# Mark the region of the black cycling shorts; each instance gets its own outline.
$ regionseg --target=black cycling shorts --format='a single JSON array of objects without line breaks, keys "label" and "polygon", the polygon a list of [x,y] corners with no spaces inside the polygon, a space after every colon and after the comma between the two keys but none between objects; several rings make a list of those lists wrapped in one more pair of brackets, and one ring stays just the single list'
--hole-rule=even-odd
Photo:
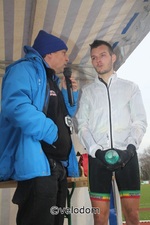
[{"label": "black cycling shorts", "polygon": [[[103,166],[101,164],[97,158],[93,158],[89,155],[89,174],[88,172],[89,180],[89,192],[91,200],[101,200],[106,201],[110,199],[110,195],[112,187],[112,178],[113,172],[107,169]],[[115,176],[119,191],[121,199],[122,198],[128,197],[133,198],[139,198],[140,194],[140,180],[139,167],[137,155],[136,153],[133,158],[127,163],[125,167],[122,168],[115,171]]]}]

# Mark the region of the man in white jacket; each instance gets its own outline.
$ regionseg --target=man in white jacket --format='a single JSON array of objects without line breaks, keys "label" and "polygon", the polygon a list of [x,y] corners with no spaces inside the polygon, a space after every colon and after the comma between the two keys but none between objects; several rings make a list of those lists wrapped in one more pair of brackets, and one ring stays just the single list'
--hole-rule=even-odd
[{"label": "man in white jacket", "polygon": [[90,46],[92,51],[90,51],[92,64],[98,75],[95,79],[93,83],[86,85],[82,90],[78,111],[76,116],[78,123],[78,131],[79,137],[83,145],[86,149],[89,155],[89,193],[91,201],[93,207],[100,208],[100,213],[94,215],[94,225],[107,225],[108,221],[112,175],[115,170],[115,175],[121,199],[122,209],[127,225],[139,225],[139,217],[138,213],[140,197],[140,180],[138,160],[136,151],[141,143],[143,136],[146,131],[147,124],[145,110],[144,108],[140,91],[137,85],[130,81],[118,78],[116,73],[114,71],[113,66],[116,60],[116,55],[114,54],[112,46],[107,42],[99,40],[95,40]]}]

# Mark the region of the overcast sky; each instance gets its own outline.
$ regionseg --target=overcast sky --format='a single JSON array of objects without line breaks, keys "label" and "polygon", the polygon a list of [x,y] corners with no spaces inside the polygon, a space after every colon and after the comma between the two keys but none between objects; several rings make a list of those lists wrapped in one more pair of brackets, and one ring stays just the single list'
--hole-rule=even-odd
[{"label": "overcast sky", "polygon": [[140,146],[139,151],[141,154],[143,150],[144,149],[150,146],[150,68],[150,33],[149,33],[129,57],[126,61],[120,68],[117,72],[118,76],[123,78],[126,79],[133,81],[138,84],[142,94],[143,100],[144,103],[147,116],[148,126],[147,131]]}]

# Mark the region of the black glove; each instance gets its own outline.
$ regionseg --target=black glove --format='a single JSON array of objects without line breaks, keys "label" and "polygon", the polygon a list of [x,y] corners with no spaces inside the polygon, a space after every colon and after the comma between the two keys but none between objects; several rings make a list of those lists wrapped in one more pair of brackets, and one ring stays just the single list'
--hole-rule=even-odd
[{"label": "black glove", "polygon": [[132,158],[136,152],[136,148],[133,144],[129,144],[127,147],[127,150],[130,151]]},{"label": "black glove", "polygon": [[95,154],[95,157],[101,161],[101,163],[105,165],[104,156],[105,156],[105,152],[99,149],[98,149]]},{"label": "black glove", "polygon": [[136,152],[136,148],[133,144],[129,144],[127,147],[127,150],[124,150],[120,152],[120,156],[122,163],[122,167],[123,167],[132,159]]}]

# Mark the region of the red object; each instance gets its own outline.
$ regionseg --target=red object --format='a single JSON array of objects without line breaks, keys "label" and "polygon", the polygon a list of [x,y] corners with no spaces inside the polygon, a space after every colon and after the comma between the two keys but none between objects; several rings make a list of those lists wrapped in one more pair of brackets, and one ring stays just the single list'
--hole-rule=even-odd
[{"label": "red object", "polygon": [[79,159],[79,164],[83,169],[84,176],[86,176],[87,178],[88,174],[88,155],[89,154],[85,153],[81,155]]}]

